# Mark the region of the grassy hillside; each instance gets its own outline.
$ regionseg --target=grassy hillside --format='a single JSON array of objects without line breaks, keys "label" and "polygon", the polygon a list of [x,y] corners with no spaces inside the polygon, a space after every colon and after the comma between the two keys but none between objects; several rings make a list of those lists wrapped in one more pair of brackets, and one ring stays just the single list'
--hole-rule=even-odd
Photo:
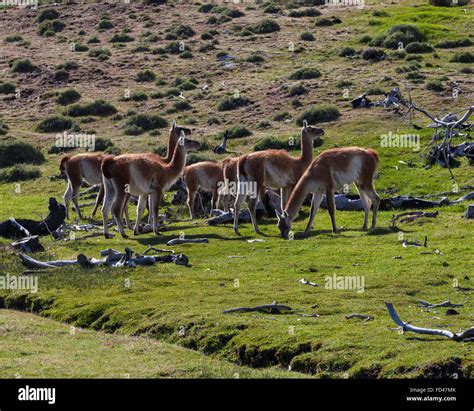
[{"label": "grassy hillside", "polygon": [[[429,129],[417,130],[401,114],[381,108],[352,110],[349,100],[368,90],[372,100],[384,98],[380,93],[398,85],[407,98],[409,86],[413,100],[436,115],[446,111],[460,113],[472,104],[472,64],[451,61],[456,53],[473,53],[472,44],[448,49],[441,42],[473,39],[472,7],[436,8],[417,1],[395,4],[367,3],[364,8],[317,8],[322,16],[295,17],[294,9],[281,8],[281,12],[271,14],[266,7],[238,5],[206,12],[199,4],[151,6],[118,4],[55,6],[64,27],[53,35],[37,21],[40,12],[31,10],[0,10],[0,36],[2,81],[20,89],[20,99],[13,93],[0,94],[0,110],[5,130],[2,140],[30,142],[42,151],[46,161],[32,167],[42,175],[25,181],[8,181],[0,184],[0,220],[11,216],[37,218],[47,213],[47,197],[62,197],[66,181],[55,178],[61,154],[55,151],[56,131],[42,131],[44,118],[61,115],[71,119],[73,130],[110,140],[121,152],[151,151],[167,144],[167,127],[145,131],[132,126],[135,114],[157,114],[166,120],[189,126],[204,146],[192,159],[224,159],[211,153],[220,132],[236,125],[248,128],[250,136],[229,140],[231,156],[249,152],[266,137],[273,136],[284,142],[299,135],[298,117],[317,104],[336,106],[341,114],[337,120],[318,124],[326,130],[323,145],[314,150],[314,155],[327,148],[352,145],[376,148],[381,159],[375,187],[382,197],[450,192],[451,200],[463,195],[455,189],[474,184],[473,169],[464,158],[455,170],[455,186],[446,168],[427,166],[411,148],[381,148],[380,135],[390,133],[420,133],[423,147],[432,137]],[[204,352],[211,377],[234,370],[234,364],[264,368],[263,374],[244,371],[249,376],[291,376],[289,370],[319,377],[473,377],[472,346],[436,337],[397,333],[385,310],[384,301],[393,302],[403,320],[422,326],[457,330],[472,327],[472,267],[473,222],[462,218],[468,203],[439,208],[438,218],[390,228],[391,212],[381,212],[378,231],[361,233],[362,212],[336,212],[340,234],[330,233],[330,221],[324,210],[317,216],[311,238],[301,237],[308,211],[305,207],[295,225],[297,236],[293,242],[280,239],[274,218],[264,220],[261,227],[268,236],[260,243],[247,243],[255,237],[250,225],[243,225],[242,237],[235,236],[230,226],[209,227],[205,220],[189,221],[184,206],[172,208],[176,221],[159,237],[148,234],[137,237],[60,242],[44,237],[45,252],[36,255],[41,259],[73,258],[81,252],[92,258],[108,246],[122,251],[126,245],[141,253],[149,244],[162,248],[166,241],[184,232],[187,238],[208,236],[210,244],[191,244],[172,247],[190,257],[191,268],[167,264],[133,269],[56,269],[39,275],[39,293],[0,291],[0,307],[30,311],[65,323],[101,332],[83,332],[85,343],[99,349],[101,339],[118,340],[117,353],[111,353],[111,361],[125,349],[130,338],[147,337],[154,339],[152,353],[140,354],[136,361],[145,363],[151,355],[171,361],[164,370],[129,366],[141,376],[199,376],[198,363]],[[402,53],[383,45],[389,30],[397,24],[414,24],[433,50],[427,53]],[[228,308],[266,304],[275,300],[294,308],[295,314],[222,314]],[[326,276],[363,276],[365,292],[325,289]],[[0,240],[0,265],[3,273],[20,275],[24,269],[4,238]],[[416,305],[418,298],[435,303],[447,300],[464,305],[456,316],[446,316],[446,309],[423,310]],[[123,371],[113,364],[102,372],[102,366],[84,364],[76,376],[115,376]],[[34,332],[34,325],[3,311],[2,315],[17,325],[10,341]],[[371,46],[385,51],[388,59],[378,62],[365,61],[358,54]],[[118,112],[100,116],[85,105],[100,99],[113,105]],[[59,104],[59,92],[74,88],[81,99],[68,105]],[[409,240],[428,240],[428,248],[402,248],[399,231]],[[37,67],[30,72],[14,72],[14,59],[28,59]],[[220,112],[223,101],[238,95],[243,106]],[[66,342],[60,340],[38,345],[51,355]],[[303,68],[316,70],[312,79],[295,79],[294,73]],[[373,321],[346,320],[350,312],[374,315]],[[24,365],[25,375],[36,375],[38,358]],[[423,127],[429,122],[418,114],[411,122]],[[321,285],[317,288],[297,283],[302,277]],[[341,49],[353,47],[355,55],[342,58]],[[461,91],[454,99],[451,82],[458,82]],[[300,39],[303,32],[312,33],[313,41]],[[60,325],[45,321],[52,333]],[[58,376],[63,372],[57,367],[47,375]],[[168,192],[162,210],[170,208]],[[234,57],[224,64],[222,55]],[[183,351],[176,344],[198,352]],[[280,30],[258,35],[262,30]],[[71,340],[71,350],[79,349]]]}]

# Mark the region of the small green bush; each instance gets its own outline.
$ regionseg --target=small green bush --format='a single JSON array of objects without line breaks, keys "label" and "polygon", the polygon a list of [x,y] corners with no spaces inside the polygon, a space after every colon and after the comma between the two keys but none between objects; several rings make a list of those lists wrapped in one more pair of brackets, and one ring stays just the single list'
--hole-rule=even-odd
[{"label": "small green bush", "polygon": [[356,51],[353,47],[347,46],[345,47],[344,47],[340,50],[339,55],[341,57],[350,57],[356,55]]},{"label": "small green bush", "polygon": [[313,124],[325,122],[335,121],[340,117],[340,113],[337,107],[328,105],[318,105],[311,108],[305,112],[297,118],[297,124],[302,125],[305,119],[309,124]]},{"label": "small green bush", "polygon": [[47,20],[38,25],[38,29],[37,31],[39,35],[45,36],[49,36],[51,35],[46,33],[56,33],[60,32],[64,29],[65,25],[64,23],[59,20]]},{"label": "small green bush", "polygon": [[245,97],[239,96],[240,97],[231,96],[227,96],[223,98],[222,98],[217,107],[218,111],[228,111],[236,109],[245,106],[249,104],[249,100]]},{"label": "small green bush", "polygon": [[88,39],[87,43],[90,44],[98,44],[100,43],[100,39],[96,36],[94,36],[89,39]]},{"label": "small green bush", "polygon": [[436,44],[435,46],[436,48],[449,49],[463,47],[468,47],[472,45],[473,43],[470,39],[466,38],[464,39],[452,40],[448,40],[442,41]]},{"label": "small green bush", "polygon": [[80,66],[74,61],[67,61],[63,63],[56,66],[56,70],[60,70],[63,69],[68,71],[77,69]]},{"label": "small green bush", "polygon": [[405,51],[410,54],[412,54],[419,53],[417,54],[425,53],[429,53],[433,51],[433,48],[427,43],[413,42],[411,43],[410,43],[406,46]]},{"label": "small green bush", "polygon": [[111,103],[101,99],[100,99],[93,102],[81,104],[76,104],[68,106],[65,110],[64,114],[68,116],[74,117],[91,116],[109,116],[117,113],[117,110]]},{"label": "small green bush", "polygon": [[321,75],[320,71],[314,68],[303,68],[294,72],[290,75],[289,79],[294,80],[315,79],[320,77]]},{"label": "small green bush", "polygon": [[101,29],[105,30],[110,29],[114,27],[113,23],[109,20],[107,19],[104,19],[100,20],[97,27],[99,28],[97,29]]},{"label": "small green bush", "polygon": [[189,26],[180,24],[181,25],[174,26],[171,31],[174,36],[178,39],[187,39],[194,36],[196,34],[194,30]]},{"label": "small green bush", "polygon": [[149,82],[154,81],[156,80],[156,76],[154,72],[152,70],[146,69],[147,70],[143,70],[137,73],[135,77],[135,81],[140,82]]},{"label": "small green bush", "polygon": [[81,97],[80,93],[73,89],[66,89],[68,90],[61,91],[58,95],[56,99],[57,103],[61,105],[66,105],[70,104],[75,103],[80,100]]},{"label": "small green bush", "polygon": [[384,51],[380,49],[372,48],[367,48],[362,51],[361,56],[364,60],[380,61],[384,59],[386,56]]},{"label": "small green bush", "polygon": [[268,19],[265,19],[258,22],[253,25],[246,27],[246,30],[249,30],[251,33],[256,34],[266,34],[276,32],[280,30],[280,26],[279,25],[276,21]]},{"label": "small green bush", "polygon": [[435,91],[436,92],[440,92],[444,91],[445,87],[444,86],[440,80],[434,80],[427,82],[426,86],[425,86],[427,90]]},{"label": "small green bush", "polygon": [[321,15],[321,13],[318,9],[312,8],[308,8],[304,9],[298,9],[290,11],[288,14],[289,17],[297,18],[306,17],[316,17]]},{"label": "small green bush", "polygon": [[303,41],[315,41],[315,38],[313,34],[309,32],[303,32],[302,34],[301,32],[300,39]]},{"label": "small green bush", "polygon": [[293,86],[289,89],[289,96],[293,97],[303,95],[308,93],[308,91],[306,87],[302,84],[298,84]]},{"label": "small green bush", "polygon": [[54,9],[45,9],[40,12],[37,18],[37,22],[40,23],[47,20],[53,20],[57,19],[60,15],[58,11]]},{"label": "small green bush", "polygon": [[252,133],[250,130],[243,126],[238,125],[234,125],[226,129],[225,131],[221,132],[217,135],[217,139],[221,140],[225,132],[226,134],[227,132],[227,138],[230,139],[235,139],[247,137],[251,135]]},{"label": "small green bush", "polygon": [[29,59],[16,59],[18,60],[14,60],[11,64],[11,72],[16,73],[26,73],[34,71],[37,67],[33,64],[31,62]]},{"label": "small green bush", "polygon": [[53,76],[54,80],[58,81],[62,81],[70,79],[69,78],[69,74],[66,70],[62,69],[55,71]]},{"label": "small green bush", "polygon": [[16,87],[14,84],[10,83],[6,82],[8,83],[0,83],[0,94],[10,94],[15,93]]},{"label": "small green bush", "polygon": [[122,34],[114,34],[109,41],[112,43],[123,43],[130,42],[134,41],[134,38],[131,36],[125,33],[120,33]]},{"label": "small green bush", "polygon": [[148,97],[146,93],[142,91],[138,91],[133,93],[132,93],[129,98],[130,100],[138,102],[140,101],[144,101],[148,100]]},{"label": "small green bush", "polygon": [[41,176],[41,172],[37,167],[27,166],[20,164],[16,164],[12,167],[3,169],[0,170],[0,183],[9,183],[21,181],[25,181],[38,178]]},{"label": "small green bush", "polygon": [[164,128],[168,126],[168,122],[164,118],[159,115],[155,114],[149,115],[151,114],[135,114],[128,118],[125,124],[125,134],[132,135],[137,135],[147,131]]},{"label": "small green bush", "polygon": [[375,39],[370,42],[371,46],[381,47],[382,46],[386,48],[395,49],[399,48],[399,43],[406,45],[413,42],[424,42],[427,40],[426,36],[416,25],[408,24],[401,24],[392,27],[388,30],[382,35]]},{"label": "small green bush", "polygon": [[74,121],[70,118],[62,116],[51,116],[41,120],[36,127],[36,131],[41,132],[60,132],[71,129],[74,125]]},{"label": "small green bush", "polygon": [[460,53],[455,53],[455,54],[450,61],[452,62],[465,63],[474,63],[474,54],[470,52],[462,52]]},{"label": "small green bush", "polygon": [[28,143],[18,142],[0,142],[0,168],[9,167],[13,166],[17,164],[41,164],[46,160],[42,152],[32,145]]},{"label": "small green bush", "polygon": [[246,58],[246,61],[252,63],[260,63],[265,61],[264,57],[260,54],[254,53],[252,54]]},{"label": "small green bush", "polygon": [[290,145],[288,140],[281,140],[277,138],[269,136],[263,139],[256,143],[253,148],[254,151],[261,151],[271,149],[275,149],[279,150],[283,149],[288,150],[293,150],[300,149],[299,141],[295,140],[295,144]]},{"label": "small green bush", "polygon": [[23,40],[23,37],[19,34],[15,34],[13,35],[7,36],[4,41],[6,43],[11,43],[18,42]]},{"label": "small green bush", "polygon": [[95,49],[91,49],[88,54],[89,57],[98,59],[102,61],[106,60],[111,56],[111,52],[107,49],[103,48],[93,48]]}]

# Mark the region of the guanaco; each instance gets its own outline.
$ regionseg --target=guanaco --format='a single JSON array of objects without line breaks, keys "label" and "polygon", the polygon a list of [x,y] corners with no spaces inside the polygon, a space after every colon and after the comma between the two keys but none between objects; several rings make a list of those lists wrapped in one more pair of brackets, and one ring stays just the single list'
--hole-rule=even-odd
[{"label": "guanaco", "polygon": [[222,163],[220,163],[209,161],[198,162],[184,168],[184,173],[183,173],[187,191],[187,203],[191,219],[196,218],[194,207],[194,200],[199,189],[208,192],[212,192],[211,208],[218,208],[218,189],[219,183],[223,181],[223,172]]},{"label": "guanaco", "polygon": [[283,237],[288,240],[293,220],[297,214],[304,200],[309,193],[313,193],[310,215],[305,232],[309,234],[312,228],[314,218],[320,206],[324,194],[326,194],[327,208],[331,219],[333,232],[337,232],[335,216],[335,204],[334,191],[343,188],[347,189],[350,184],[355,183],[362,200],[365,214],[362,230],[367,230],[369,213],[372,205],[373,209],[372,228],[376,227],[377,214],[380,203],[380,198],[373,186],[373,181],[379,160],[378,153],[374,150],[355,147],[329,149],[322,153],[312,162],[295,187],[282,213],[276,212],[278,220],[278,226]]},{"label": "guanaco", "polygon": [[138,196],[137,217],[134,229],[134,235],[139,234],[139,224],[149,196],[150,196],[150,210],[152,217],[154,235],[158,235],[158,212],[163,193],[179,178],[183,171],[185,165],[187,150],[198,150],[201,146],[199,142],[186,138],[183,130],[174,151],[173,157],[168,164],[152,156],[145,154],[128,154],[104,158],[102,165],[102,171],[105,191],[102,212],[105,238],[110,237],[107,226],[108,216],[111,210],[121,235],[126,239],[127,236],[120,218],[128,194]]},{"label": "guanaco", "polygon": [[[240,157],[238,164],[238,187],[234,210],[234,230],[236,234],[240,235],[238,228],[239,213],[241,205],[248,196],[248,204],[251,216],[251,219],[255,232],[262,234],[258,227],[256,215],[256,207],[258,199],[262,197],[264,188],[280,189],[281,197],[281,209],[283,210],[285,205],[292,190],[312,160],[313,154],[313,139],[319,138],[324,135],[324,130],[310,126],[304,120],[301,132],[301,155],[297,157],[293,157],[285,150],[276,150],[272,149],[253,153]],[[248,185],[252,185],[254,188],[250,191]],[[252,190],[252,195],[248,194]]]}]

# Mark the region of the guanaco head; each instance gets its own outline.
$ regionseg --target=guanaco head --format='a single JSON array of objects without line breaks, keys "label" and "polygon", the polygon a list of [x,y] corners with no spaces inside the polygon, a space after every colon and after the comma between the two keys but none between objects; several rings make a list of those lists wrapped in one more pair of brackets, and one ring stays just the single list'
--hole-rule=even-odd
[{"label": "guanaco head", "polygon": [[289,234],[291,230],[292,224],[292,220],[289,216],[285,210],[281,213],[277,210],[275,210],[276,215],[278,220],[278,224],[277,225],[283,238],[285,239],[289,239]]},{"label": "guanaco head", "polygon": [[302,135],[308,135],[313,139],[321,138],[324,134],[325,134],[323,129],[314,127],[313,126],[309,126],[306,120],[303,120],[303,126],[301,130]]},{"label": "guanaco head", "polygon": [[178,146],[184,146],[185,151],[198,150],[201,148],[201,144],[198,141],[187,138],[184,131],[182,131],[180,137],[178,141]]},{"label": "guanaco head", "polygon": [[183,132],[184,133],[186,137],[187,136],[191,135],[191,130],[188,128],[182,127],[177,125],[176,121],[173,121],[173,123],[170,130],[170,136],[176,138],[177,141],[181,136]]}]

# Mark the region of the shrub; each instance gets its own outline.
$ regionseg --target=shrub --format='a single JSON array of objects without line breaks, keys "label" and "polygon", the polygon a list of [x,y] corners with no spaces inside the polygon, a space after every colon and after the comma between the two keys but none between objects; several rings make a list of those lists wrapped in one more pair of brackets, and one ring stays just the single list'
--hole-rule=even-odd
[{"label": "shrub", "polygon": [[452,40],[448,40],[442,41],[436,44],[435,47],[438,48],[448,49],[462,47],[468,47],[472,45],[473,43],[470,39],[466,38],[464,39]]},{"label": "shrub", "polygon": [[65,25],[64,23],[59,20],[49,20],[42,22],[38,27],[38,34],[44,36],[44,35],[48,36],[50,35],[45,33],[55,33],[60,32],[64,29]]},{"label": "shrub", "polygon": [[300,39],[304,41],[315,41],[315,38],[313,34],[309,32],[304,32],[300,34]]},{"label": "shrub", "polygon": [[386,56],[383,50],[374,48],[368,48],[362,51],[361,57],[365,60],[368,60],[379,61],[383,60]]},{"label": "shrub", "polygon": [[249,104],[249,100],[245,97],[239,96],[240,97],[230,96],[226,96],[219,102],[217,107],[218,111],[228,111],[236,109],[245,106]]},{"label": "shrub", "polygon": [[349,87],[353,85],[353,82],[348,80],[340,80],[336,83],[336,87],[340,88]]},{"label": "shrub", "polygon": [[104,19],[100,20],[97,27],[99,28],[97,29],[106,29],[104,30],[110,29],[114,27],[113,23],[109,20],[107,19]]},{"label": "shrub", "polygon": [[411,54],[418,53],[429,53],[433,51],[433,49],[428,43],[412,42],[407,45],[405,49],[406,52]]},{"label": "shrub", "polygon": [[146,70],[139,71],[135,77],[135,81],[140,82],[149,82],[154,81],[156,80],[156,76],[154,72],[152,70],[146,69]]},{"label": "shrub", "polygon": [[89,44],[96,44],[100,43],[100,39],[96,36],[94,36],[90,38],[87,42]]},{"label": "shrub", "polygon": [[289,11],[291,12],[287,15],[290,17],[298,18],[303,17],[316,17],[321,15],[320,11],[314,8],[307,8],[305,9],[300,9]]},{"label": "shrub", "polygon": [[189,59],[193,58],[193,54],[189,51],[183,51],[180,55],[179,53],[179,58],[185,59]]},{"label": "shrub", "polygon": [[349,47],[345,47],[340,50],[339,55],[341,57],[350,57],[355,55],[356,53],[355,49],[351,47],[347,46]]},{"label": "shrub", "polygon": [[11,64],[11,72],[16,73],[27,73],[36,70],[36,66],[32,64],[30,60],[28,59],[16,59],[18,60],[14,60]]},{"label": "shrub", "polygon": [[252,133],[250,130],[243,126],[237,125],[235,125],[228,128],[223,132],[219,133],[217,136],[218,139],[222,139],[224,133],[228,133],[227,134],[228,139],[234,139],[247,137],[251,135]]},{"label": "shrub", "polygon": [[0,83],[0,94],[10,94],[15,93],[16,87],[14,84],[10,83]]},{"label": "shrub", "polygon": [[273,118],[274,121],[284,121],[291,118],[291,114],[289,112],[285,111],[284,112],[280,112],[276,114],[275,115]]},{"label": "shrub", "polygon": [[38,178],[42,175],[40,171],[37,167],[26,166],[22,164],[17,164],[12,167],[0,170],[0,182],[5,183],[9,183],[28,180]]},{"label": "shrub", "polygon": [[250,30],[251,33],[256,34],[265,34],[279,31],[280,27],[276,21],[268,19],[265,19],[258,22],[253,25],[246,28],[246,29]]},{"label": "shrub", "polygon": [[372,40],[371,36],[367,35],[362,36],[359,40],[359,43],[366,44],[372,41]]},{"label": "shrub", "polygon": [[104,151],[108,148],[114,146],[114,145],[110,139],[106,139],[99,137],[100,138],[96,138],[95,143],[94,151]]},{"label": "shrub", "polygon": [[50,116],[41,121],[36,127],[36,131],[43,132],[60,132],[71,129],[75,122],[70,118],[62,116]]},{"label": "shrub", "polygon": [[318,105],[311,108],[305,112],[297,118],[297,124],[302,125],[304,120],[311,124],[334,121],[340,117],[340,113],[337,107],[328,105]]},{"label": "shrub", "polygon": [[294,144],[295,145],[290,145],[288,140],[281,140],[277,138],[273,137],[266,137],[255,144],[253,148],[254,151],[261,151],[271,149],[283,149],[287,150],[298,149],[299,142]]},{"label": "shrub", "polygon": [[75,104],[70,106],[65,109],[65,114],[72,117],[91,116],[109,116],[117,113],[117,109],[110,103],[104,100],[100,99],[93,102],[82,104]]},{"label": "shrub", "polygon": [[114,34],[110,40],[108,40],[112,43],[123,43],[130,42],[134,41],[134,38],[131,36],[125,33],[120,33],[122,34]]},{"label": "shrub", "polygon": [[192,108],[192,107],[188,101],[184,100],[179,100],[181,101],[177,101],[173,104],[173,108],[172,111],[174,112],[191,110]]},{"label": "shrub", "polygon": [[422,42],[426,41],[426,36],[417,26],[409,24],[401,24],[392,27],[381,36],[371,41],[371,46],[381,46],[392,49],[396,49],[399,47],[399,43],[406,45],[413,42]]},{"label": "shrub", "polygon": [[40,23],[47,20],[53,20],[57,19],[60,15],[58,11],[54,9],[45,9],[40,12],[37,18],[37,22]]},{"label": "shrub", "polygon": [[1,119],[0,121],[0,135],[4,135],[8,133],[9,128],[6,124],[5,125]]},{"label": "shrub", "polygon": [[306,94],[309,92],[303,84],[298,84],[293,86],[292,86],[289,91],[289,95],[292,97]]},{"label": "shrub", "polygon": [[62,69],[58,70],[56,70],[53,76],[54,79],[58,81],[61,81],[69,79],[69,74],[66,70]]},{"label": "shrub", "polygon": [[74,61],[67,61],[63,63],[56,66],[57,71],[58,70],[63,69],[68,71],[77,69],[80,66]]},{"label": "shrub", "polygon": [[252,54],[246,58],[246,61],[252,63],[260,63],[265,61],[264,57],[262,55],[255,53]]},{"label": "shrub", "polygon": [[290,75],[289,79],[293,80],[314,79],[319,78],[321,75],[320,71],[314,68],[303,68],[294,72]]},{"label": "shrub", "polygon": [[439,7],[451,7],[454,5],[463,6],[469,3],[470,0],[458,0],[456,4],[451,0],[429,0],[429,4]]},{"label": "shrub", "polygon": [[142,91],[138,91],[133,93],[132,93],[129,98],[130,100],[138,102],[140,101],[144,101],[148,100],[148,97],[146,93]]},{"label": "shrub", "polygon": [[212,12],[213,8],[217,5],[213,4],[203,4],[198,8],[198,12],[204,13],[208,13]]},{"label": "shrub", "polygon": [[178,39],[187,39],[194,36],[196,34],[195,32],[190,26],[186,25],[178,25],[172,28],[172,34]]},{"label": "shrub", "polygon": [[100,48],[94,48],[96,49],[91,49],[88,54],[88,56],[92,58],[96,58],[102,61],[105,60],[107,60],[111,53],[108,49]]},{"label": "shrub", "polygon": [[19,34],[16,34],[8,36],[4,39],[5,43],[9,43],[18,42],[23,40],[23,37]]},{"label": "shrub", "polygon": [[152,115],[144,113],[146,114],[135,114],[128,118],[125,124],[125,134],[131,135],[135,135],[143,133],[145,131],[147,131],[164,128],[168,126],[168,122],[164,118],[159,115],[155,114]]},{"label": "shrub", "polygon": [[473,63],[474,61],[474,54],[470,52],[463,52],[459,53],[455,53],[455,54],[450,61],[452,62],[465,63]]},{"label": "shrub", "polygon": [[13,166],[17,164],[40,164],[44,162],[45,158],[42,152],[32,145],[27,143],[19,142],[0,142],[0,167],[9,167]]},{"label": "shrub", "polygon": [[199,153],[192,152],[188,154],[186,160],[186,165],[191,165],[200,162],[207,161],[211,161],[211,159],[208,155],[200,153]]},{"label": "shrub", "polygon": [[74,103],[80,100],[81,96],[80,93],[73,89],[68,89],[59,93],[56,99],[57,103],[61,105],[66,105]]},{"label": "shrub", "polygon": [[382,89],[378,87],[374,87],[369,89],[368,89],[366,93],[368,95],[384,95],[385,93],[386,92]]},{"label": "shrub", "polygon": [[317,20],[316,19],[315,26],[322,27],[324,27],[331,26],[335,24],[333,21],[333,20],[326,18],[321,18]]},{"label": "shrub", "polygon": [[429,81],[425,86],[427,90],[429,90],[437,92],[441,92],[445,89],[441,81],[439,80],[432,80],[434,81]]},{"label": "shrub", "polygon": [[225,9],[222,14],[233,19],[243,17],[245,14],[239,10],[237,9]]},{"label": "shrub", "polygon": [[264,13],[273,14],[277,14],[283,11],[282,10],[279,6],[278,6],[272,3],[270,3],[263,9]]}]

